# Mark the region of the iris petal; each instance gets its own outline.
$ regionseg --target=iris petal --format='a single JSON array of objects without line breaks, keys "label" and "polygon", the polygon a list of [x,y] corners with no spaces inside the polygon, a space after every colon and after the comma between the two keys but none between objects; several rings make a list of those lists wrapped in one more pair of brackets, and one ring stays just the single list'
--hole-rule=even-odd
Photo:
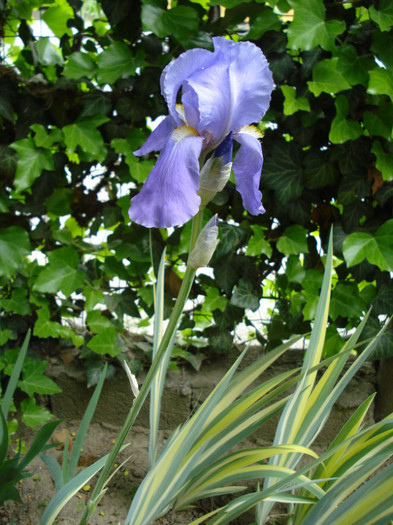
[{"label": "iris petal", "polygon": [[164,146],[172,132],[174,128],[171,117],[168,116],[159,124],[147,139],[143,146],[137,150],[132,153],[136,156],[142,156],[147,154],[153,151],[160,151]]},{"label": "iris petal", "polygon": [[170,62],[165,68],[161,76],[161,92],[167,103],[171,115],[177,125],[182,125],[176,111],[176,107],[177,95],[182,85],[187,79],[191,75],[198,70],[209,65],[214,61],[214,54],[206,49],[191,49],[182,54],[175,60]]},{"label": "iris petal", "polygon": [[176,129],[158,157],[156,164],[139,193],[131,199],[131,206],[128,214],[132,220],[147,227],[153,227],[164,228],[184,224],[198,212],[201,198],[197,194],[199,186],[199,163],[198,159],[202,148],[203,138],[189,134],[185,137]]},{"label": "iris petal", "polygon": [[241,145],[233,164],[233,169],[237,185],[237,189],[241,195],[244,208],[252,214],[256,215],[266,212],[261,202],[262,194],[259,190],[259,186],[263,159],[262,149],[259,140],[259,133],[256,128],[250,127],[241,130],[241,132],[234,134],[234,139]]},{"label": "iris petal", "polygon": [[231,107],[231,114],[228,130],[238,131],[244,126],[259,122],[268,109],[270,98],[274,85],[272,74],[268,67],[268,63],[260,48],[249,42],[236,43],[219,36],[213,39],[216,52],[220,54],[223,61],[229,64],[230,101],[228,101]]}]

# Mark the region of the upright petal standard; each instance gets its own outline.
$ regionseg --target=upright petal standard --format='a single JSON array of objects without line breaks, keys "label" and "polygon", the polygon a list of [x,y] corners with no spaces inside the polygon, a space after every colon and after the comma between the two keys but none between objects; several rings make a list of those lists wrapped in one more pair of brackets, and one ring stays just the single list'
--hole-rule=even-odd
[{"label": "upright petal standard", "polygon": [[[194,49],[187,51],[166,66],[161,77],[161,91],[167,103],[169,115],[153,132],[142,147],[133,153],[140,156],[155,151],[160,151],[156,164],[138,195],[132,198],[129,213],[130,219],[147,227],[169,227],[184,224],[198,212],[202,200],[199,194],[201,159],[207,160],[215,154],[215,150],[224,142],[226,151],[232,151],[228,144],[233,139],[240,143],[240,148],[234,160],[233,165],[238,190],[241,195],[245,209],[255,215],[264,212],[259,184],[263,160],[259,131],[252,124],[259,122],[268,109],[271,93],[274,85],[267,61],[260,49],[250,42],[234,42],[223,37],[213,37],[214,53],[204,49]],[[216,177],[224,177],[218,172]],[[209,180],[209,176],[205,176],[203,180]],[[225,168],[228,172],[228,161]]]}]

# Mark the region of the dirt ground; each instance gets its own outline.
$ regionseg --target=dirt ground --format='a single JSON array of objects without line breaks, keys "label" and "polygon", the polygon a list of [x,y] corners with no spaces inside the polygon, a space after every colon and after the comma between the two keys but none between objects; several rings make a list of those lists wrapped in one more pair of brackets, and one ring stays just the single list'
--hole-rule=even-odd
[{"label": "dirt ground", "polygon": [[[129,456],[132,456],[114,477],[105,496],[94,514],[89,521],[89,525],[123,524],[133,496],[147,468],[147,447],[148,435],[146,429],[139,427],[134,427],[127,441],[131,445],[119,456],[119,464]],[[29,466],[26,471],[34,473],[32,477],[24,479],[19,484],[18,488],[21,494],[23,505],[13,502],[7,502],[4,508],[0,510],[0,524],[9,525],[13,519],[16,525],[39,525],[41,517],[47,504],[55,493],[53,482],[48,470],[40,459],[36,458]],[[104,423],[93,423],[89,429],[81,455],[80,466],[86,466],[103,455],[109,452],[113,441],[117,435],[118,428]],[[60,525],[78,524],[83,512],[84,505],[94,485],[94,480],[89,484],[90,490],[80,491],[64,508],[55,522]],[[187,524],[197,517],[203,515],[208,509],[201,508],[194,511],[172,513],[160,519],[155,523],[163,525]],[[61,424],[59,430],[65,429],[71,434],[77,431],[80,422],[71,421]],[[55,457],[60,463],[64,452],[60,450],[52,449],[46,453]]]}]

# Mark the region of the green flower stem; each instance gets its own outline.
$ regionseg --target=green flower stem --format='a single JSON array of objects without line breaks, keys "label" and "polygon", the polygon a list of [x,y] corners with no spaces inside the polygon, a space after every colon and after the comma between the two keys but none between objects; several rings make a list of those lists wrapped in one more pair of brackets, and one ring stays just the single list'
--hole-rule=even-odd
[{"label": "green flower stem", "polygon": [[[182,313],[193,283],[196,271],[193,267],[187,266],[178,297],[168,323],[157,352],[139,392],[129,412],[113,447],[101,472],[79,525],[87,525],[88,520],[100,498],[99,497],[110,474],[119,452],[150,390],[154,378],[173,334],[176,330]],[[202,208],[193,219],[190,245],[192,250],[202,226],[204,209]]]}]

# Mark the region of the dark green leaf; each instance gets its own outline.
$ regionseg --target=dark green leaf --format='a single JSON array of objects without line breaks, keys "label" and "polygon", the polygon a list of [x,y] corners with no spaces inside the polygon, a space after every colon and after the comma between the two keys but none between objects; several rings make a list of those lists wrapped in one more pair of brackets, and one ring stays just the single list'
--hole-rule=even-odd
[{"label": "dark green leaf", "polygon": [[142,21],[145,30],[150,30],[158,36],[162,38],[168,35],[173,35],[178,41],[186,40],[197,31],[198,27],[199,17],[196,10],[187,6],[176,6],[169,10],[165,10],[151,4],[144,4],[142,10]]},{"label": "dark green leaf", "polygon": [[19,266],[23,258],[31,252],[30,243],[28,233],[18,226],[12,226],[1,231],[0,232],[0,275],[4,275],[6,277],[10,277]]},{"label": "dark green leaf", "polygon": [[12,122],[14,122],[14,111],[10,101],[2,96],[0,96],[0,116]]},{"label": "dark green leaf", "polygon": [[262,173],[262,187],[266,187],[275,190],[276,198],[284,204],[293,199],[300,197],[302,190],[302,186],[303,170],[301,162],[301,149],[297,144],[291,143],[279,143],[273,145],[270,156],[266,158]]},{"label": "dark green leaf", "polygon": [[376,296],[372,303],[373,311],[376,315],[386,315],[390,316],[393,315],[393,287],[392,283],[385,283],[378,287]]},{"label": "dark green leaf", "polygon": [[238,284],[235,289],[230,301],[231,304],[248,310],[256,311],[259,307],[259,301],[260,297],[256,293],[255,285],[251,282],[241,278]]},{"label": "dark green leaf", "polygon": [[250,16],[250,30],[247,35],[247,39],[252,40],[256,40],[260,38],[265,32],[273,30],[279,31],[281,27],[281,23],[278,17],[271,8],[264,5],[261,5],[255,15]]},{"label": "dark green leaf", "polygon": [[[379,339],[374,350],[370,356],[370,360],[384,359],[389,358],[393,356],[393,330],[391,326],[387,328]],[[362,339],[366,340],[368,339],[375,338],[378,334],[381,328],[379,321],[375,317],[370,317],[367,322],[362,332]]]}]

